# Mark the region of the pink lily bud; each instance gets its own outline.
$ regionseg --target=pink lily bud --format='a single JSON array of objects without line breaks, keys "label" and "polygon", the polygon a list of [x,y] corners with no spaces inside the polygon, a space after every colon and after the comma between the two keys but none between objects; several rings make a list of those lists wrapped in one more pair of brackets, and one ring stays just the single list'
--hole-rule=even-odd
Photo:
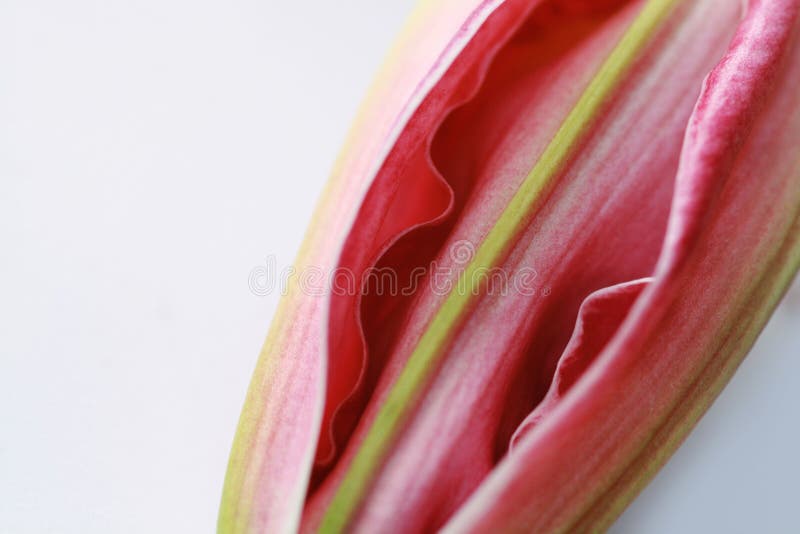
[{"label": "pink lily bud", "polygon": [[[668,459],[727,382],[756,339],[800,264],[800,0],[440,0],[422,3],[365,104],[322,199],[295,266],[296,272],[270,331],[248,393],[230,461],[219,519],[219,532],[580,532],[606,529]],[[324,289],[311,291],[303,274],[311,270],[325,279]]]}]

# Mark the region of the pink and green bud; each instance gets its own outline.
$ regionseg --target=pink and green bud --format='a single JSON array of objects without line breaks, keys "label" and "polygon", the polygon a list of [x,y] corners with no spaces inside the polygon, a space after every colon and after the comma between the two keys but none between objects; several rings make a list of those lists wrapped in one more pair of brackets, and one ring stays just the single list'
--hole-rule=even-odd
[{"label": "pink and green bud", "polygon": [[[605,529],[662,466],[720,392],[753,343],[800,265],[800,0],[431,0],[420,5],[364,106],[327,187],[295,265],[296,272],[272,326],[250,386],[230,460],[219,519],[219,532],[581,532]],[[310,268],[328,277],[324,291],[306,291],[301,274]]]}]

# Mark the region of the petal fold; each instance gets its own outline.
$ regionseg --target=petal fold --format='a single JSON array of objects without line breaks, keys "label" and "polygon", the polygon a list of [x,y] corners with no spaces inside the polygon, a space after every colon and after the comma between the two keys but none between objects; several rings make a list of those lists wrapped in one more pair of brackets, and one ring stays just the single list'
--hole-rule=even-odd
[{"label": "petal fold", "polygon": [[647,278],[620,284],[594,292],[581,304],[575,329],[558,363],[553,381],[545,397],[525,419],[517,429],[511,439],[512,449],[540,421],[549,415],[602,351],[622,324],[636,300],[652,279]]},{"label": "petal fold", "polygon": [[[308,485],[320,429],[326,391],[327,368],[327,327],[329,287],[311,291],[301,286],[297,276],[288,281],[288,293],[282,298],[256,366],[240,418],[228,465],[218,520],[218,531],[222,533],[265,531],[282,533],[296,531]],[[332,272],[337,264],[345,238],[349,232],[364,196],[375,178],[376,166],[391,148],[422,100],[439,81],[459,52],[471,38],[484,17],[495,8],[500,0],[427,0],[420,3],[397,42],[361,109],[318,205],[295,262],[295,272]]]}]

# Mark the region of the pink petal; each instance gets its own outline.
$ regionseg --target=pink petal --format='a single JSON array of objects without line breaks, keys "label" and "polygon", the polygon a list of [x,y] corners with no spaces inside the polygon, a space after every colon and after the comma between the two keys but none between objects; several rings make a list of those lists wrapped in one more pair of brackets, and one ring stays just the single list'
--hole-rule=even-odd
[{"label": "pink petal", "polygon": [[666,242],[654,280],[601,356],[552,413],[523,438],[449,523],[446,532],[484,532],[487,528],[516,532],[601,529],[609,524],[662,465],[713,400],[745,355],[800,263],[800,171],[796,149],[800,133],[800,44],[798,40],[800,1],[753,1],[727,55],[708,78],[687,131]]},{"label": "pink petal", "polygon": [[[506,451],[513,432],[548,390],[559,358],[567,344],[582,301],[594,291],[652,274],[664,235],[684,128],[698,95],[702,79],[723,54],[740,15],[738,3],[707,1],[683,5],[650,45],[568,165],[500,268],[510,274],[532,267],[539,274],[533,293],[489,294],[479,297],[442,357],[442,363],[374,477],[349,530],[368,532],[379,530],[427,531],[440,527],[486,477]],[[452,216],[435,228],[406,235],[378,263],[404,273],[422,262],[432,243],[438,267],[458,267],[457,249],[462,244],[480,244],[600,65],[642,6],[634,1],[619,8],[581,12],[574,3],[550,2],[534,5],[527,16],[513,18],[521,24],[495,58],[479,92],[469,103],[453,112],[431,140],[432,160],[456,193]],[[416,343],[447,295],[432,289],[427,279],[412,299],[365,299],[365,336],[370,348],[370,364],[381,362],[374,392],[344,453],[308,503],[302,528],[313,531],[319,523]],[[409,174],[391,175],[394,180],[424,179],[424,167],[410,167]],[[503,24],[504,9],[516,6],[509,1],[486,22]],[[338,336],[341,325],[332,314],[330,330]],[[355,233],[376,226],[365,222],[355,225]]]},{"label": "pink petal", "polygon": [[[277,312],[254,373],[240,420],[229,463],[218,523],[219,532],[267,531],[288,532],[296,529],[307,488],[322,417],[328,364],[326,357],[327,292],[305,292],[294,279]],[[326,273],[336,266],[344,239],[352,224],[361,202],[376,173],[375,162],[383,159],[421,100],[440,79],[458,52],[472,36],[483,17],[492,10],[497,2],[474,0],[444,0],[421,5],[403,34],[365,104],[329,182],[294,266],[298,272],[308,272],[310,268]]]}]

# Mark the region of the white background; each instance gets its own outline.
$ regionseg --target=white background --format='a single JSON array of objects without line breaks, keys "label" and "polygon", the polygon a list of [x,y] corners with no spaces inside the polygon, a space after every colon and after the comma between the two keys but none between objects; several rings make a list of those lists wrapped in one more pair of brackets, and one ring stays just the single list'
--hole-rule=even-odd
[{"label": "white background", "polygon": [[[412,0],[215,1],[203,0],[72,1],[0,0],[0,533],[212,532],[228,453],[249,377],[278,296],[257,297],[248,290],[248,273],[271,255],[283,266],[291,263],[321,187],[357,106],[384,53],[411,6]],[[681,450],[614,528],[617,533],[788,532],[796,523],[800,438],[796,412],[800,404],[800,298],[782,308],[735,379]]]}]

